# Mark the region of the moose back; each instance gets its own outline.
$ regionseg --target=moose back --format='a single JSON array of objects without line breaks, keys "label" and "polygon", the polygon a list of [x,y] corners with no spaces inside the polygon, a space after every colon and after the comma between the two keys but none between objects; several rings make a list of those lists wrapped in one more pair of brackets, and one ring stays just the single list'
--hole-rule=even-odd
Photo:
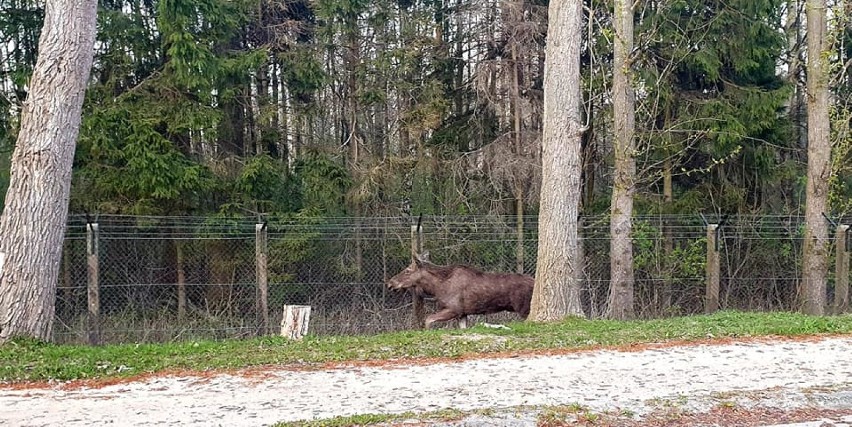
[{"label": "moose back", "polygon": [[439,311],[425,318],[427,329],[435,322],[457,319],[464,321],[467,315],[496,313],[503,311],[515,312],[526,318],[529,314],[534,282],[532,276],[510,273],[487,273],[464,265],[441,266],[433,264],[424,257],[415,259],[406,269],[391,278],[388,282],[388,287],[392,289],[403,289],[414,288],[434,297],[438,302]]}]

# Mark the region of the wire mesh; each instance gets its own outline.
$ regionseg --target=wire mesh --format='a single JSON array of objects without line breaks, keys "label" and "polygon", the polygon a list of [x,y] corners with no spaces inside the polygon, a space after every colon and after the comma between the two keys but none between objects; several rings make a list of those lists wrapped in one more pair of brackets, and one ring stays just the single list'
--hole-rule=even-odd
[{"label": "wire mesh", "polygon": [[[100,216],[98,220],[98,326],[100,342],[148,342],[245,337],[264,333],[258,288],[256,218],[209,218]],[[271,333],[277,329],[285,305],[311,305],[310,334],[367,334],[411,328],[413,321],[411,294],[386,289],[386,281],[410,263],[414,217],[387,218],[269,218],[266,222],[268,302]],[[794,307],[799,279],[803,225],[800,217],[743,216],[730,219],[718,234],[721,264],[720,305],[722,309],[787,310]],[[707,230],[700,216],[648,216],[634,218],[630,242],[633,256],[634,310],[640,319],[700,313],[705,305]],[[535,217],[489,216],[446,217],[430,216],[422,219],[423,246],[435,264],[465,264],[487,271],[519,271],[535,275],[538,227]],[[88,289],[90,281],[86,217],[70,217],[57,293],[54,335],[57,342],[86,342],[90,332]],[[583,217],[580,228],[583,253],[582,301],[586,314],[594,319],[606,314],[610,289],[611,248],[609,222],[607,217]],[[520,319],[515,313],[475,316],[472,320],[496,323]],[[435,303],[426,301],[426,313],[435,310]],[[835,277],[830,276],[829,298]]]}]

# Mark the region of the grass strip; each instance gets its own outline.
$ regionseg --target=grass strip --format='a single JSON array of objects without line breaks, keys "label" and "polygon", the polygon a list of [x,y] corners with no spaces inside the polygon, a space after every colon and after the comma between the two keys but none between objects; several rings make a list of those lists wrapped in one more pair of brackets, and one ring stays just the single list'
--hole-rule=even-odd
[{"label": "grass strip", "polygon": [[0,345],[0,381],[8,383],[50,380],[100,379],[131,376],[173,370],[202,371],[243,368],[262,365],[298,365],[352,361],[429,358],[457,358],[472,354],[544,350],[577,349],[674,341],[766,336],[770,335],[793,336],[852,333],[852,316],[813,317],[795,313],[751,313],[726,311],[707,316],[693,316],[652,320],[623,321],[571,319],[556,323],[517,322],[509,324],[509,330],[478,326],[466,330],[446,329],[423,331],[407,331],[366,336],[309,336],[301,341],[289,341],[279,337],[265,337],[241,340],[180,342],[156,344],[123,344],[98,346],[62,345],[19,339]]}]

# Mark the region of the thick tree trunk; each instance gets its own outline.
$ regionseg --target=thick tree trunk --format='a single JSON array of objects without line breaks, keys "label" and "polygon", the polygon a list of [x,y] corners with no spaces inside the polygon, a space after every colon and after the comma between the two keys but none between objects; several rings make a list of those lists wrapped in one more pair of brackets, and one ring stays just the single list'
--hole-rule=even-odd
[{"label": "thick tree trunk", "polygon": [[807,15],[807,25],[808,61],[807,65],[808,161],[805,218],[806,223],[803,250],[802,278],[800,294],[800,308],[804,313],[818,315],[824,314],[826,299],[827,263],[829,243],[828,225],[823,215],[828,209],[828,182],[830,174],[829,104],[827,51],[828,47],[826,36],[826,0],[808,0],[806,5]]},{"label": "thick tree trunk", "polygon": [[96,24],[97,1],[88,0],[47,0],[43,27],[39,43],[39,54],[30,84],[30,90],[21,115],[21,128],[13,155],[10,182],[0,226],[0,343],[18,335],[47,340],[51,337],[55,308],[55,298],[71,182],[71,169],[81,118],[82,104],[92,64]]},{"label": "thick tree trunk", "polygon": [[556,0],[550,2],[544,85],[544,126],[542,148],[542,179],[539,224],[539,239],[536,281],[531,304],[530,321],[558,320],[570,315],[583,316],[580,298],[582,264],[578,226],[581,158],[580,145],[583,129],[580,118],[580,64],[582,0]]},{"label": "thick tree trunk", "polygon": [[634,129],[634,93],[630,79],[630,55],[633,48],[633,13],[632,0],[615,0],[614,22],[615,28],[613,79],[613,110],[615,133],[614,144],[615,164],[614,179],[611,203],[610,234],[611,243],[610,254],[611,279],[608,309],[609,317],[617,319],[628,319],[634,317],[634,285],[633,256],[631,236],[632,228],[633,196],[635,188]]}]

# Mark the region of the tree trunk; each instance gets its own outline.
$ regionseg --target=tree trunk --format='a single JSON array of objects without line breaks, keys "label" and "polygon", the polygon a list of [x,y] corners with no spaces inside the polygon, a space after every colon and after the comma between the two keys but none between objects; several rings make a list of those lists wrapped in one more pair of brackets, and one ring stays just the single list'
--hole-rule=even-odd
[{"label": "tree trunk", "polygon": [[221,101],[222,118],[220,119],[217,127],[218,145],[218,151],[222,154],[228,154],[236,156],[243,156],[244,138],[244,129],[245,118],[244,109],[239,105],[243,102],[241,94],[226,100]]},{"label": "tree trunk", "polygon": [[583,197],[581,205],[584,208],[593,206],[595,196],[597,161],[597,150],[595,140],[596,139],[594,124],[595,106],[591,104],[587,104],[588,108],[585,115],[585,121],[589,123],[589,127],[584,134],[581,141],[582,159],[581,185]]},{"label": "tree trunk", "polygon": [[[259,71],[251,76],[249,97],[250,99],[250,108],[251,114],[250,125],[250,137],[248,143],[249,145],[254,144],[253,154],[260,155],[264,153],[264,148],[261,139],[261,130],[262,122],[260,110],[261,99],[260,76],[261,72]],[[248,149],[245,156],[252,154]]]},{"label": "tree trunk", "polygon": [[672,161],[669,153],[666,151],[666,157],[663,164],[663,190],[664,212],[666,214],[663,225],[663,248],[666,271],[663,278],[660,300],[660,314],[664,315],[670,312],[672,303],[673,281],[674,271],[672,267],[674,263],[674,241],[673,230],[677,226],[671,222],[675,221],[667,215],[672,212],[673,197],[672,174]]},{"label": "tree trunk", "polygon": [[787,79],[792,88],[788,111],[792,125],[793,134],[797,148],[805,148],[807,144],[802,117],[803,91],[799,79],[801,72],[801,34],[800,27],[801,23],[800,14],[800,0],[787,0],[786,30],[789,55]]},{"label": "tree trunk", "polygon": [[233,255],[233,249],[229,244],[233,242],[229,240],[210,240],[208,248],[209,260],[208,264],[209,272],[209,280],[205,294],[206,301],[205,302],[208,313],[217,316],[225,314],[231,314],[232,310],[232,297],[235,278],[236,261]]},{"label": "tree trunk", "polygon": [[542,179],[539,224],[539,238],[536,281],[531,303],[530,321],[558,320],[570,315],[583,315],[580,298],[582,261],[579,248],[578,220],[580,197],[580,142],[584,130],[580,118],[580,64],[582,0],[556,0],[550,2],[544,85],[544,125],[542,147]]},{"label": "tree trunk", "polygon": [[280,335],[291,340],[300,340],[308,333],[311,309],[311,306],[301,305],[285,305],[282,317]]},{"label": "tree trunk", "polygon": [[176,239],[173,242],[175,248],[177,280],[177,299],[178,315],[179,319],[184,319],[186,315],[186,305],[187,301],[186,286],[185,258],[184,251],[184,241]]},{"label": "tree trunk", "polygon": [[633,13],[632,0],[615,0],[614,22],[616,35],[614,43],[613,89],[613,110],[615,133],[614,144],[615,164],[614,179],[611,203],[610,234],[611,243],[610,254],[611,282],[608,309],[608,316],[615,319],[629,319],[634,317],[634,289],[633,255],[631,238],[632,226],[633,194],[635,189],[634,128],[634,93],[631,82],[630,55],[633,48]]},{"label": "tree trunk", "polygon": [[46,340],[51,338],[55,307],[55,299],[70,189],[72,164],[81,118],[82,104],[92,64],[96,24],[97,1],[47,0],[43,27],[39,43],[39,54],[30,84],[30,90],[22,111],[20,132],[12,158],[10,182],[0,226],[0,343],[20,335]]},{"label": "tree trunk", "polygon": [[359,80],[357,75],[359,63],[361,59],[357,22],[357,16],[352,16],[348,18],[349,32],[347,36],[347,47],[344,54],[346,77],[346,114],[345,112],[347,131],[345,136],[349,149],[349,166],[354,175],[359,163],[360,137],[357,120],[360,107],[357,93]]},{"label": "tree trunk", "polygon": [[827,264],[829,241],[828,225],[822,214],[827,213],[830,169],[829,111],[828,74],[826,27],[826,0],[808,0],[806,5],[807,11],[807,34],[808,54],[807,68],[808,158],[805,217],[806,224],[803,248],[802,282],[799,296],[801,309],[805,314],[824,315],[826,298]]},{"label": "tree trunk", "polygon": [[[345,113],[347,130],[345,139],[349,149],[348,165],[351,179],[356,182],[361,180],[359,166],[361,161],[360,154],[361,134],[359,128],[358,117],[361,107],[358,97],[359,84],[358,69],[361,64],[361,53],[357,12],[346,16],[347,34],[347,46],[344,56],[346,75],[346,109]],[[360,222],[356,222],[354,230],[354,242],[355,246],[354,255],[355,268],[359,277],[363,270],[363,243]],[[356,196],[349,194],[347,198],[349,215],[360,218],[362,205]]]},{"label": "tree trunk", "polygon": [[[512,110],[513,116],[514,154],[519,162],[524,155],[522,133],[523,113],[521,103],[520,94],[519,57],[516,42],[512,42],[511,50],[512,62],[511,70],[512,74]],[[523,183],[520,181],[522,177],[516,175],[514,186],[517,240],[516,241],[516,271],[519,275],[524,273],[524,200]]]}]

